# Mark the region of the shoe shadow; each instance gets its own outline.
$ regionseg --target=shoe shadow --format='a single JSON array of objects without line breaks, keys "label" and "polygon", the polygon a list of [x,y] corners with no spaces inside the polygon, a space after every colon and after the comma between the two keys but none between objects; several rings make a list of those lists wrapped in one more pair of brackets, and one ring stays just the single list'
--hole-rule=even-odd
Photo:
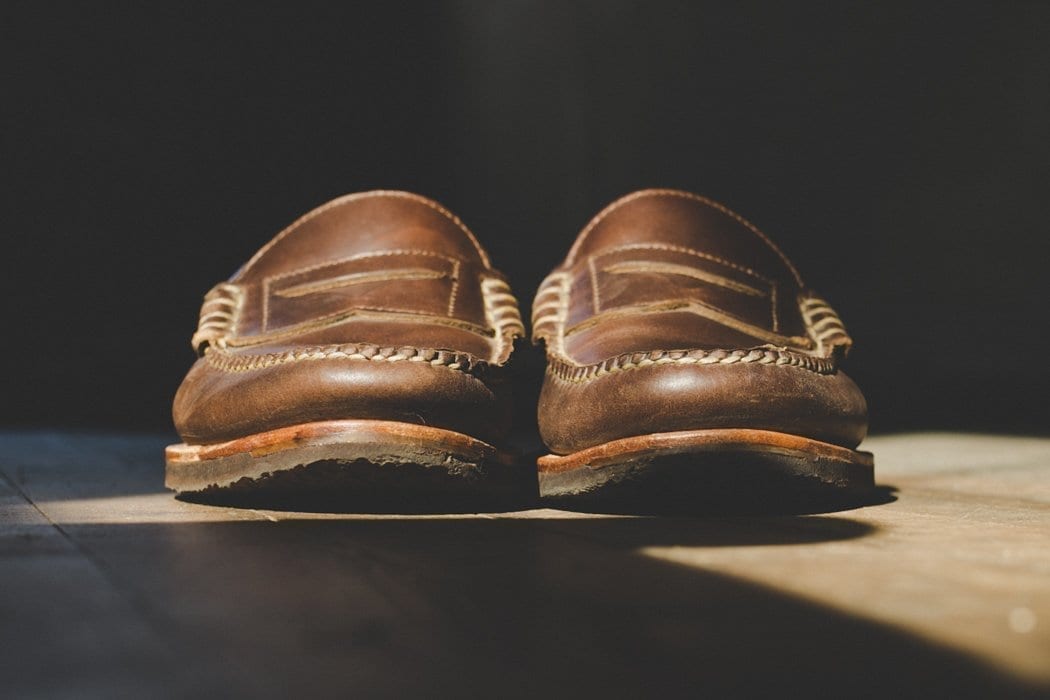
[{"label": "shoe shadow", "polygon": [[[283,696],[310,689],[316,694],[535,697],[556,688],[561,695],[617,697],[696,697],[699,689],[711,696],[774,696],[788,688],[799,695],[1015,697],[1030,691],[969,655],[933,644],[902,630],[794,596],[791,591],[718,572],[717,564],[704,564],[704,547],[786,546],[854,540],[878,533],[876,527],[841,517],[592,518],[555,514],[536,518],[319,518],[109,526],[87,525],[70,529],[137,597],[165,610],[165,629],[192,684],[216,690],[251,688]],[[675,563],[649,548],[696,547],[698,566]]]},{"label": "shoe shadow", "polygon": [[178,494],[177,499],[198,504],[292,512],[426,515],[509,512],[539,507],[539,493],[534,469],[527,469],[520,465],[515,469],[475,478],[452,476],[440,468],[417,465],[398,465],[396,469],[377,468],[373,465],[333,462],[319,462],[302,469],[275,473],[253,481],[245,479],[226,488]]},{"label": "shoe shadow", "polygon": [[550,508],[581,513],[617,515],[698,517],[717,515],[801,515],[837,512],[890,503],[896,500],[896,486],[879,485],[871,489],[845,492],[837,490],[746,490],[711,493],[658,494],[621,492],[612,498],[590,498],[585,495],[571,499],[541,498],[534,483],[526,482],[511,488],[502,488],[493,493],[449,493],[391,489],[357,489],[334,487],[311,489],[289,489],[277,483],[236,491],[228,490],[177,495],[178,500],[205,505],[269,510],[283,512],[350,514],[424,515],[514,512],[542,508]]},{"label": "shoe shadow", "polygon": [[714,515],[739,516],[771,516],[810,515],[846,511],[869,506],[884,505],[896,501],[898,488],[883,484],[869,489],[845,491],[833,488],[823,489],[733,491],[716,493],[669,495],[618,493],[616,497],[603,499],[589,498],[585,495],[576,499],[543,499],[546,506],[583,513],[601,513],[622,515],[683,516],[701,517]]}]

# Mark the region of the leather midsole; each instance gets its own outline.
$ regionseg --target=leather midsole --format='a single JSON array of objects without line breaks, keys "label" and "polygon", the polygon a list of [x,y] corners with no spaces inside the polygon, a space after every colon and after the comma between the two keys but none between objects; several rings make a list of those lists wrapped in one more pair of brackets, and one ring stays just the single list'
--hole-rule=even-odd
[{"label": "leather midsole", "polygon": [[491,445],[461,433],[435,427],[392,421],[352,419],[315,422],[279,428],[223,442],[205,445],[179,444],[168,446],[165,454],[167,463],[191,463],[223,458],[239,454],[247,454],[253,458],[291,449],[328,444],[381,444],[393,447],[400,445],[410,448],[428,447],[472,458],[491,458],[500,456],[499,451]]},{"label": "leather midsole", "polygon": [[772,431],[751,429],[709,429],[649,434],[615,440],[566,455],[547,455],[538,459],[537,463],[540,473],[555,473],[583,467],[598,468],[622,462],[626,459],[643,459],[649,456],[693,452],[771,452],[802,457],[830,459],[872,467],[874,462],[872,454],[794,435]]}]

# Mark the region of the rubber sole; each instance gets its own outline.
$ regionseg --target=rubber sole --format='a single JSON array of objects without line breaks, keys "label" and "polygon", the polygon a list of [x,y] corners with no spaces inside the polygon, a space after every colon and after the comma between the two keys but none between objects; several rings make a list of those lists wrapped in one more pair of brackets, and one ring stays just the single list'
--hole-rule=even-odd
[{"label": "rubber sole", "polygon": [[568,455],[548,455],[538,459],[540,496],[568,507],[598,507],[603,510],[651,511],[655,512],[786,511],[818,510],[830,506],[862,501],[875,493],[873,454],[784,433],[745,429],[712,429],[651,434],[612,441]]},{"label": "rubber sole", "polygon": [[211,445],[174,444],[166,449],[166,485],[184,499],[223,504],[297,508],[305,510],[416,511],[457,510],[496,505],[495,501],[510,501],[528,496],[531,477],[512,456],[485,442],[457,432],[428,426],[380,420],[333,420],[285,427]]}]

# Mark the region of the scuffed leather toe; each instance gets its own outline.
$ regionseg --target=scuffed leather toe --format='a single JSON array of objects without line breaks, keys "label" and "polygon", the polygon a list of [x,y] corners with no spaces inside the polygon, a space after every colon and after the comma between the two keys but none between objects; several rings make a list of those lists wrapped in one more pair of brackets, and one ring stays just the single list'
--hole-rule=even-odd
[{"label": "scuffed leather toe", "polygon": [[756,364],[709,366],[665,364],[649,365],[635,370],[605,374],[586,381],[573,381],[550,376],[542,389],[539,406],[540,430],[548,447],[556,454],[567,454],[613,440],[652,433],[709,428],[749,428],[784,432],[852,448],[862,442],[867,430],[867,405],[858,387],[843,373],[822,375],[803,370]]}]

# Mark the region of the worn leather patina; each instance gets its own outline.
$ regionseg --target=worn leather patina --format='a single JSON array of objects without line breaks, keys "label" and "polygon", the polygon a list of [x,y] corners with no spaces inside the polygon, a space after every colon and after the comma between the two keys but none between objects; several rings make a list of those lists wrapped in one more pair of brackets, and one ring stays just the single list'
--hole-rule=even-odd
[{"label": "worn leather patina", "polygon": [[492,267],[485,251],[460,220],[432,200],[404,192],[375,191],[341,197],[306,214],[272,239],[228,281],[216,286],[206,296],[193,345],[200,356],[177,392],[173,411],[176,428],[186,444],[211,444],[297,424],[352,418],[394,421],[442,428],[498,443],[509,428],[509,399],[500,369],[510,357],[514,338],[524,334],[517,304],[504,277]]},{"label": "worn leather patina", "polygon": [[700,196],[676,190],[644,190],[619,199],[595,217],[579,236],[562,264],[543,281],[533,305],[533,338],[546,344],[548,366],[537,413],[542,438],[554,454],[563,455],[621,438],[676,431],[714,428],[739,428],[778,431],[853,449],[862,441],[867,429],[867,407],[860,390],[838,367],[852,343],[835,311],[808,287],[789,259],[755,226],[722,205]]}]

